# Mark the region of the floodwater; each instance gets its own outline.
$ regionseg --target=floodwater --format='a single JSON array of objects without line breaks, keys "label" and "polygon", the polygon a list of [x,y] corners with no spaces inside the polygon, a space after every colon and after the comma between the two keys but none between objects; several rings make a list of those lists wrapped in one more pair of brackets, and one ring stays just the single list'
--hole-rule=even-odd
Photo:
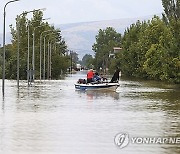
[{"label": "floodwater", "polygon": [[[21,81],[19,91],[17,90],[16,81],[10,81],[6,80],[5,98],[3,99],[1,93],[0,114],[0,154],[55,154],[132,154],[180,154],[180,90],[177,86],[164,84],[159,82],[124,79],[120,79],[120,86],[116,92],[98,91],[75,91],[74,84],[78,78],[85,78],[85,73],[79,71],[79,73],[67,76],[64,80],[38,81],[28,89],[26,81]],[[137,143],[130,143],[122,149],[114,144],[114,138],[119,133],[125,133],[129,134],[129,138],[136,137],[142,138],[144,137],[165,138],[163,137],[175,138],[177,142],[173,143],[157,143],[152,144],[142,143],[140,139]]]}]

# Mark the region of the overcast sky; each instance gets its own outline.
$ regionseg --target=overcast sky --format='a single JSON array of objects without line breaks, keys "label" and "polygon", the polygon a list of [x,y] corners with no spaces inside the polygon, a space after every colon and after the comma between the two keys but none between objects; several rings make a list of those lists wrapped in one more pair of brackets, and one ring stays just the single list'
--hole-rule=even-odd
[{"label": "overcast sky", "polygon": [[[35,9],[44,8],[48,9],[44,13],[44,17],[50,17],[49,23],[61,24],[92,21],[107,20],[124,18],[128,18],[141,17],[150,15],[159,14],[163,12],[163,8],[160,0],[21,0],[18,2],[12,3],[8,5],[6,11],[6,25],[13,24],[15,23],[15,16],[25,11],[29,11]],[[0,27],[0,31],[2,34],[3,18],[3,6],[10,0],[0,0]],[[8,26],[6,31],[10,31]]]}]

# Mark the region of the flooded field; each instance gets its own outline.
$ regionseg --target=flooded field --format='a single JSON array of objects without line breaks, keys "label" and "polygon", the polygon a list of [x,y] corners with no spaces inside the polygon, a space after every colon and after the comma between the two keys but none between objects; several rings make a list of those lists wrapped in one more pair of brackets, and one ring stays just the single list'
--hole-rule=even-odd
[{"label": "flooded field", "polygon": [[68,154],[136,154],[180,154],[180,143],[171,144],[163,143],[152,144],[138,143],[129,143],[125,148],[121,149],[115,145],[114,140],[115,136],[119,133],[127,133],[131,137],[137,137],[141,138],[146,137],[158,138],[156,137],[167,138],[180,138],[180,89],[172,85],[151,81],[143,81],[124,79],[120,79],[120,86],[116,92],[94,91],[75,91],[74,84],[78,78],[85,78],[86,74],[80,71],[79,73],[67,76],[64,80],[36,81],[31,87],[27,87],[26,81],[21,81],[19,91],[17,90],[16,81],[10,81],[6,80],[5,96],[4,100],[1,93],[0,123],[0,153],[5,154],[34,154],[38,153],[47,154],[55,153]]}]

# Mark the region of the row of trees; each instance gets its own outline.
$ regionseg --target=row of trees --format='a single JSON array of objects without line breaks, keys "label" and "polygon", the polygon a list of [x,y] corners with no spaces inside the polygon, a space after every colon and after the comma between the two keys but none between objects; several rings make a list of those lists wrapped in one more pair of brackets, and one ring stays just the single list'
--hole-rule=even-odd
[{"label": "row of trees", "polygon": [[118,54],[118,58],[120,62],[122,71],[125,75],[129,75],[131,76],[148,78],[152,79],[176,82],[179,82],[179,76],[178,72],[179,66],[179,50],[177,46],[178,45],[172,31],[172,27],[166,25],[164,21],[163,21],[158,17],[154,17],[151,21],[139,23],[139,22],[130,26],[130,28],[126,30],[122,42],[123,48],[122,52]]},{"label": "row of trees", "polygon": [[[43,12],[41,11],[36,11],[33,13],[33,17],[29,20],[26,13],[21,14],[21,16],[16,18],[16,23],[20,24],[19,25],[19,34],[20,50],[19,48],[20,54],[20,79],[26,79],[27,77],[27,68],[28,46],[28,28],[29,26],[29,31],[30,37],[29,41],[30,47],[30,69],[32,69],[32,59],[33,45],[32,47],[33,41],[33,32],[35,35],[35,69],[35,77],[39,79],[40,71],[40,35],[42,34],[42,38],[41,43],[42,47],[42,53],[41,57],[42,57],[41,61],[42,71],[43,72],[43,60],[44,55],[43,52],[44,48],[43,43],[44,45],[43,39],[46,34],[46,47],[45,45],[46,51],[45,59],[46,63],[46,68],[45,72],[47,77],[47,71],[48,55],[47,57],[48,42],[51,43],[52,54],[51,58],[52,64],[51,63],[52,71],[51,69],[52,74],[51,78],[59,78],[59,77],[63,70],[64,73],[70,65],[70,56],[67,55],[67,47],[65,42],[63,38],[62,37],[61,32],[58,28],[57,30],[53,25],[48,24],[48,22],[44,22],[43,16]],[[17,28],[15,28],[11,25],[10,25],[12,37],[12,44],[10,44],[6,46],[6,78],[11,79],[16,79],[17,69],[17,45],[18,41],[17,36]],[[43,32],[47,31],[47,33],[43,33]]]},{"label": "row of trees", "polygon": [[[161,20],[158,16],[154,16],[151,20],[142,22],[138,21],[134,24],[127,28],[123,36],[118,33],[112,28],[108,28],[104,30],[100,30],[96,38],[96,42],[92,47],[95,52],[95,63],[96,69],[107,65],[110,70],[115,69],[116,66],[120,67],[121,70],[124,75],[129,76],[140,77],[158,80],[174,82],[175,83],[180,83],[180,0],[162,0],[163,5],[165,11]],[[120,51],[116,56],[116,59],[109,59],[110,51],[113,51],[113,47],[122,47],[121,53]],[[106,63],[103,63],[105,59]]]}]

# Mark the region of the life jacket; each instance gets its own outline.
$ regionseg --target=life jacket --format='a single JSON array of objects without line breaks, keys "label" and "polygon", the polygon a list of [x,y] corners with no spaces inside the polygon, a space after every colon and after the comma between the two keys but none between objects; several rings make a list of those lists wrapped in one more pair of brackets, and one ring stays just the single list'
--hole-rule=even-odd
[{"label": "life jacket", "polygon": [[87,74],[87,79],[92,79],[94,75],[93,71],[89,71]]}]

